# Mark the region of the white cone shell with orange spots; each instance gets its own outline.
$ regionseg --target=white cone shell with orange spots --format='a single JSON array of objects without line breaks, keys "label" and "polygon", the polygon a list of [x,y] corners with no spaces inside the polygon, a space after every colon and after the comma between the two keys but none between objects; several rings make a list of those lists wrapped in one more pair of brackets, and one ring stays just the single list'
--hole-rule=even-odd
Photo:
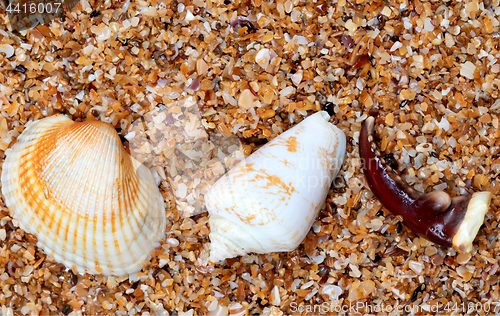
[{"label": "white cone shell with orange spots", "polygon": [[302,241],[310,229],[319,211],[323,206],[332,181],[340,169],[344,159],[346,148],[346,141],[344,133],[328,121],[330,116],[325,112],[321,111],[310,116],[300,123],[272,140],[232,169],[214,184],[205,198],[207,208],[210,214],[210,261],[216,263],[224,259],[246,254],[251,252],[262,253],[294,250]]},{"label": "white cone shell with orange spots", "polygon": [[63,115],[55,115],[26,125],[16,144],[7,151],[1,178],[3,195],[12,216],[18,220],[22,229],[38,237],[38,245],[45,253],[53,255],[54,259],[70,268],[76,266],[78,272],[122,276],[140,270],[144,260],[148,259],[151,251],[164,236],[166,223],[163,199],[150,171],[129,155],[124,149],[117,132],[109,124],[97,121],[75,122]]}]

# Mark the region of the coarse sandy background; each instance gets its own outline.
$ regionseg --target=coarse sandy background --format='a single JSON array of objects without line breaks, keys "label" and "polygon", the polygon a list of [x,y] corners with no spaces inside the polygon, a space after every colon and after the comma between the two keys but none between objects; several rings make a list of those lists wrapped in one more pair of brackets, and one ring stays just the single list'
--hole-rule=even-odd
[{"label": "coarse sandy background", "polygon": [[[239,257],[214,266],[202,266],[208,255],[209,229],[207,212],[184,219],[176,207],[171,185],[163,180],[160,189],[167,203],[168,234],[147,265],[137,275],[119,278],[76,274],[51,260],[36,246],[36,238],[21,231],[0,199],[0,316],[13,315],[330,315],[339,307],[356,305],[360,315],[383,306],[397,316],[403,310],[421,313],[489,314],[499,301],[498,248],[499,135],[499,1],[349,1],[249,0],[110,1],[98,2],[82,0],[61,19],[25,30],[14,30],[5,12],[0,14],[0,47],[12,47],[13,53],[0,52],[0,158],[3,163],[5,149],[13,145],[27,122],[62,112],[75,120],[98,118],[115,126],[128,146],[125,130],[146,112],[194,97],[202,117],[201,123],[210,135],[229,134],[239,137],[247,154],[313,112],[326,108],[334,113],[331,121],[344,131],[348,140],[347,156],[342,172],[332,186],[327,201],[310,233],[296,251]],[[398,218],[388,213],[365,186],[357,148],[360,126],[372,107],[380,110],[376,128],[378,145],[406,181],[422,192],[443,189],[455,196],[471,191],[488,190],[494,194],[491,208],[469,254],[458,254],[452,249],[442,248],[418,237],[403,226]],[[344,290],[336,303],[330,294],[333,284]],[[262,51],[264,61],[256,61],[256,54]]]}]

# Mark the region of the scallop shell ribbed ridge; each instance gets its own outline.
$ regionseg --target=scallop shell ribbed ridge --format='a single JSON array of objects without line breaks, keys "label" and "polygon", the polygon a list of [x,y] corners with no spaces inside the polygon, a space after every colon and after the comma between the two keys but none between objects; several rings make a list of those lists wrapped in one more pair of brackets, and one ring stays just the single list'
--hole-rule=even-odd
[{"label": "scallop shell ribbed ridge", "polygon": [[119,276],[133,273],[141,269],[143,261],[148,259],[151,251],[164,236],[166,223],[163,200],[150,171],[133,158],[125,151],[116,131],[109,124],[97,121],[75,122],[62,115],[57,115],[28,124],[15,146],[7,151],[2,176],[2,192],[13,217],[18,220],[22,229],[37,236],[39,247],[69,268],[76,266],[78,272],[100,273]]}]

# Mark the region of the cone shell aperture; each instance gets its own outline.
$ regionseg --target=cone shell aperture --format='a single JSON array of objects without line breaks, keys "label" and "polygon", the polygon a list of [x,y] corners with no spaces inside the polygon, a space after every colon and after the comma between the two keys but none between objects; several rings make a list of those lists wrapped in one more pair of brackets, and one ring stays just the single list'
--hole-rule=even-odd
[{"label": "cone shell aperture", "polygon": [[344,133],[334,125],[328,122],[330,117],[326,112],[322,111],[310,116],[300,123],[275,138],[236,166],[214,184],[205,197],[206,206],[210,214],[210,261],[216,263],[224,259],[246,254],[250,252],[263,253],[294,250],[302,241],[310,229],[319,211],[323,207],[331,184],[342,165],[346,150],[346,139]]},{"label": "cone shell aperture", "polygon": [[15,145],[6,151],[6,156],[1,177],[2,191],[11,214],[16,219],[23,230],[38,237],[38,247],[68,268],[76,267],[77,272],[121,276],[139,271],[150,253],[164,236],[166,223],[163,199],[150,171],[126,152],[117,133],[111,125],[98,121],[75,122],[63,115],[56,115],[27,124]]}]

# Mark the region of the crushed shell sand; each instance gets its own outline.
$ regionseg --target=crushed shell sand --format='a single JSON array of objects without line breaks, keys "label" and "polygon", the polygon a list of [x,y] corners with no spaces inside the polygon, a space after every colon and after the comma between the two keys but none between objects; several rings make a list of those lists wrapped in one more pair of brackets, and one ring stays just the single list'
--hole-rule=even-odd
[{"label": "crushed shell sand", "polygon": [[[62,112],[75,120],[98,118],[115,126],[131,151],[128,134],[133,122],[155,109],[182,113],[173,104],[193,96],[201,116],[200,124],[209,135],[226,134],[239,138],[245,155],[329,102],[334,121],[348,136],[348,155],[339,179],[334,181],[325,206],[302,245],[294,252],[247,256],[229,260],[223,265],[206,267],[209,226],[206,212],[189,218],[181,218],[172,187],[189,195],[182,182],[167,184],[167,171],[158,168],[161,192],[167,203],[167,236],[143,270],[136,275],[121,278],[74,274],[41,253],[34,237],[21,231],[0,198],[0,302],[2,315],[264,315],[295,315],[335,298],[339,286],[338,305],[362,302],[362,306],[413,307],[425,314],[437,307],[442,314],[463,313],[461,302],[474,303],[473,315],[498,311],[499,291],[498,216],[500,163],[499,122],[499,1],[344,1],[254,0],[250,1],[190,0],[90,2],[83,0],[60,19],[29,29],[14,30],[4,12],[0,14],[0,158],[30,121]],[[457,196],[469,189],[493,191],[492,207],[469,255],[457,255],[453,249],[441,248],[414,235],[401,224],[401,219],[387,213],[367,189],[361,172],[357,144],[361,124],[371,108],[380,108],[376,131],[380,148],[406,181],[422,192],[442,188]],[[161,126],[150,125],[149,135],[161,135]],[[157,166],[165,161],[150,161]]]}]

